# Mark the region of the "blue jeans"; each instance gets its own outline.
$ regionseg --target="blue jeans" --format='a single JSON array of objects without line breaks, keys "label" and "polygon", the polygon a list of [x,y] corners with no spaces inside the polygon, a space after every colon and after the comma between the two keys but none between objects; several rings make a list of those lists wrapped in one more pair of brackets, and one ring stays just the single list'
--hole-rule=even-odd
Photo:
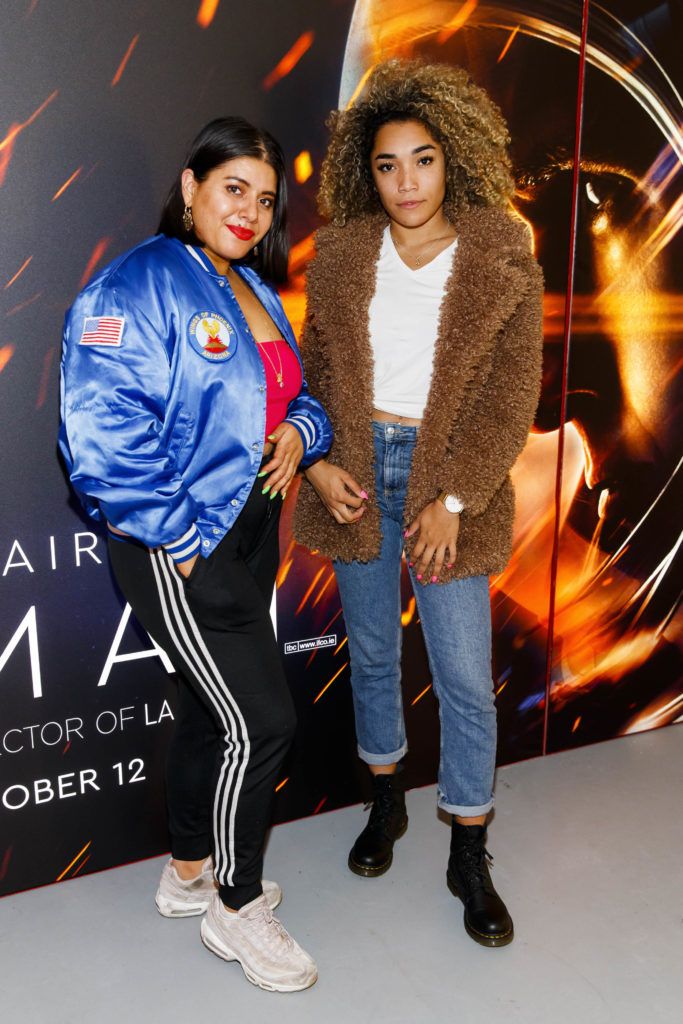
[{"label": "blue jeans", "polygon": [[[380,556],[372,562],[334,563],[347,630],[359,757],[372,766],[398,762],[407,751],[400,678],[401,636],[401,603],[400,588],[406,487],[418,428],[374,422],[376,497],[381,513],[382,542]],[[465,817],[485,814],[492,806],[496,748],[496,717],[491,670],[491,618],[487,576],[470,577],[443,584],[420,584],[410,572],[439,710],[441,727],[438,803],[445,811]]]}]

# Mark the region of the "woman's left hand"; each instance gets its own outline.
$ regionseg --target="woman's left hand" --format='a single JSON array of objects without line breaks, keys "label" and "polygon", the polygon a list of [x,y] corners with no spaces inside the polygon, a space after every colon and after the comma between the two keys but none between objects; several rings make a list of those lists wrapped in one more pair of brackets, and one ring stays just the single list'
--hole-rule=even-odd
[{"label": "woman's left hand", "polygon": [[272,457],[262,469],[259,475],[262,480],[265,475],[268,479],[263,481],[263,488],[265,492],[270,492],[270,497],[274,498],[279,492],[284,499],[290,483],[293,478],[304,455],[304,448],[300,434],[292,424],[282,421],[267,438],[276,445]]},{"label": "woman's left hand", "polygon": [[424,584],[438,581],[444,562],[450,568],[455,562],[460,519],[459,513],[449,513],[441,501],[435,499],[421,511],[405,533],[405,538],[415,537],[411,552],[410,559],[417,578]]}]

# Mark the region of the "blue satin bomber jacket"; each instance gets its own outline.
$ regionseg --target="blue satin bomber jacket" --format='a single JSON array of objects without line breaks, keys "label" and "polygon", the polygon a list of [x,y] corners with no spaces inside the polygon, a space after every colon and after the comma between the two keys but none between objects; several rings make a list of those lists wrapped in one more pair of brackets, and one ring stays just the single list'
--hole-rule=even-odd
[{"label": "blue satin bomber jacket", "polygon": [[[104,519],[149,547],[164,546],[178,562],[199,552],[207,557],[234,524],[254,484],[262,460],[266,414],[266,378],[261,357],[230,286],[201,250],[162,235],[150,238],[119,257],[92,279],[66,314],[62,353],[60,446],[72,482],[87,512],[96,519]],[[289,405],[287,418],[298,430],[304,444],[304,468],[325,454],[332,443],[332,428],[322,405],[308,393],[305,379],[299,394]],[[236,266],[236,270],[258,298],[301,362],[296,340],[277,293],[250,268]]]}]

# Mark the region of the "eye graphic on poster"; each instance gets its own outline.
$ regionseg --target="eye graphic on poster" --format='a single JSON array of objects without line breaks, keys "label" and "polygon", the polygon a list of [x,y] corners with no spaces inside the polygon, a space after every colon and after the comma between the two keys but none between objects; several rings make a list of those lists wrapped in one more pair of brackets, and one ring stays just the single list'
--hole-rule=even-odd
[{"label": "eye graphic on poster", "polygon": [[[548,713],[547,750],[673,722],[683,715],[681,686],[680,535],[681,478],[680,474],[681,250],[683,136],[681,132],[680,63],[675,42],[681,39],[681,5],[615,2],[589,6],[566,409],[560,424],[576,114],[582,5],[559,2],[420,4],[405,0],[358,1],[351,24],[341,81],[340,107],[354,101],[376,61],[393,56],[417,56],[462,65],[492,94],[509,123],[517,182],[514,210],[529,225],[546,280],[544,383],[534,432],[515,470],[517,508],[515,553],[509,567],[492,583],[501,759],[539,752],[544,714]],[[559,427],[563,431],[562,495],[548,709],[546,705],[546,644]]]}]

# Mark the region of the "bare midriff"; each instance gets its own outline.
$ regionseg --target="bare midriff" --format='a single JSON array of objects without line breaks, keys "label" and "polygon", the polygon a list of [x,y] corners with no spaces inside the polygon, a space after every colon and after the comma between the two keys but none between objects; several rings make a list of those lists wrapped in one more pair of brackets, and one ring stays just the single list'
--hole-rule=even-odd
[{"label": "bare midriff", "polygon": [[422,420],[419,418],[415,418],[403,416],[399,416],[393,413],[389,413],[378,409],[373,409],[373,420],[383,422],[395,423],[399,425],[420,427]]}]

